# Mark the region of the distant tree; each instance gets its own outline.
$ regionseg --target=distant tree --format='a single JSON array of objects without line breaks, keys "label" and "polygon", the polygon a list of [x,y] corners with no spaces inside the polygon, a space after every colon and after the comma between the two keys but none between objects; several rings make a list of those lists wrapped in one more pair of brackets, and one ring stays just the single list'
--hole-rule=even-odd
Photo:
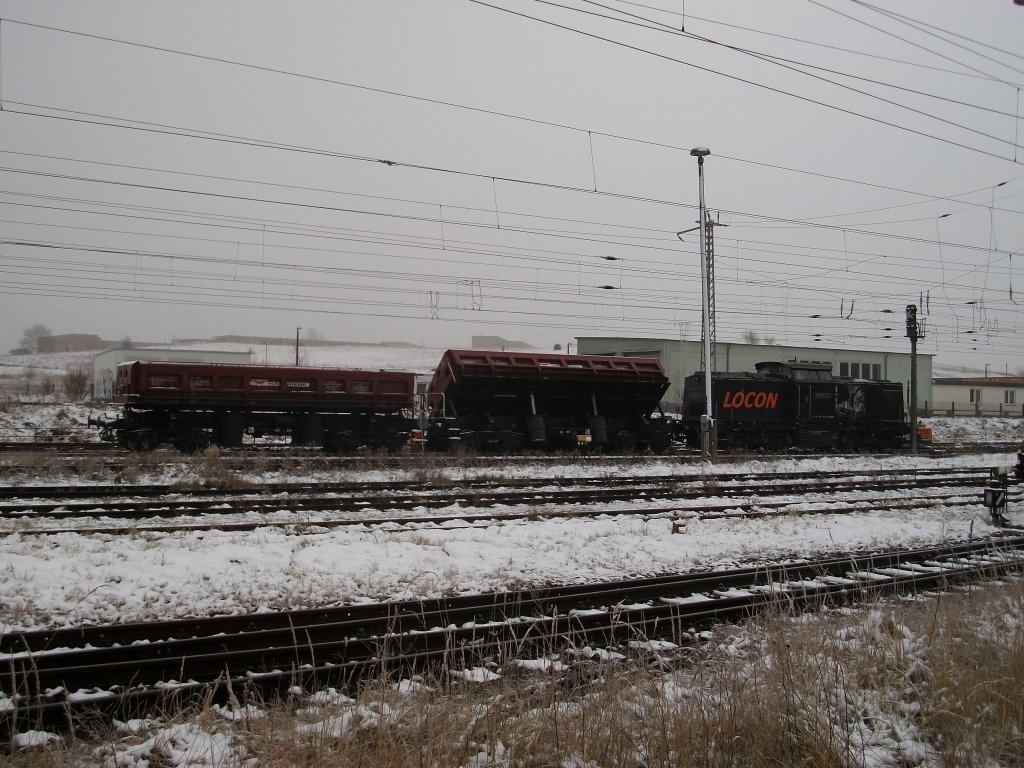
[{"label": "distant tree", "polygon": [[126,334],[122,337],[120,341],[120,345],[122,349],[134,349],[134,343],[130,337],[130,336]]},{"label": "distant tree", "polygon": [[34,366],[30,365],[25,368],[21,382],[21,393],[24,395],[31,395],[33,391],[36,374],[36,370]]},{"label": "distant tree", "polygon": [[20,348],[31,354],[39,352],[39,339],[52,336],[52,331],[47,327],[41,324],[36,324],[24,330],[20,343]]},{"label": "distant tree", "polygon": [[756,331],[750,330],[746,330],[743,335],[743,339],[746,343],[751,344],[758,344],[761,340],[759,335]]},{"label": "distant tree", "polygon": [[561,343],[555,343],[553,347],[554,352],[555,351],[559,351],[563,348],[562,347]]},{"label": "distant tree", "polygon": [[79,401],[83,399],[87,393],[89,385],[89,376],[85,369],[71,369],[64,375],[63,386],[64,392],[67,398],[72,401]]},{"label": "distant tree", "polygon": [[310,341],[320,341],[324,339],[324,334],[314,327],[306,329],[305,338]]},{"label": "distant tree", "polygon": [[765,345],[772,346],[776,345],[777,341],[775,337],[762,337],[762,341]]}]

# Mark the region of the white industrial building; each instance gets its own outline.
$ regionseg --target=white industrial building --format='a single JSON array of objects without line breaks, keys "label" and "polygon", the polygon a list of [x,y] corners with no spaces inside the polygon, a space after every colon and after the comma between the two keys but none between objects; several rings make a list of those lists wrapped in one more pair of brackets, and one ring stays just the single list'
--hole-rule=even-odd
[{"label": "white industrial building", "polygon": [[[834,375],[862,379],[894,381],[903,384],[907,406],[909,410],[910,353],[850,349],[718,342],[715,346],[716,371],[753,371],[756,363],[769,361],[822,363],[831,364]],[[672,383],[662,402],[666,410],[675,412],[681,402],[683,379],[701,369],[701,344],[699,340],[611,337],[576,337],[578,354],[648,356],[660,359]],[[917,358],[917,401],[919,413],[932,409],[932,355],[918,353]]]},{"label": "white industrial building", "polygon": [[933,380],[934,405],[932,411],[937,415],[979,415],[1024,416],[1024,376],[986,376],[982,377],[937,378]]},{"label": "white industrial building", "polygon": [[95,399],[107,401],[112,400],[117,366],[128,361],[159,361],[225,363],[246,364],[251,362],[251,352],[185,349],[158,348],[122,348],[107,350],[94,356],[93,395]]}]

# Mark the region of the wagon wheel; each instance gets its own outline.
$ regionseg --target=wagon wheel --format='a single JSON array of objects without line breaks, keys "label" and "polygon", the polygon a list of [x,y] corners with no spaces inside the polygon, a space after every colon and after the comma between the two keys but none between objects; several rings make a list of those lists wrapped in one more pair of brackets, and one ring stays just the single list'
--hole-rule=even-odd
[{"label": "wagon wheel", "polygon": [[153,437],[148,434],[131,434],[126,436],[124,441],[127,448],[133,452],[148,452],[153,449],[155,442]]},{"label": "wagon wheel", "polygon": [[627,431],[623,431],[618,433],[615,439],[615,444],[618,449],[625,453],[632,453],[636,452],[637,446],[637,441],[635,435],[632,433]]},{"label": "wagon wheel", "polygon": [[666,433],[660,432],[656,432],[651,435],[649,442],[650,448],[652,452],[659,454],[667,450],[671,444],[671,437]]}]

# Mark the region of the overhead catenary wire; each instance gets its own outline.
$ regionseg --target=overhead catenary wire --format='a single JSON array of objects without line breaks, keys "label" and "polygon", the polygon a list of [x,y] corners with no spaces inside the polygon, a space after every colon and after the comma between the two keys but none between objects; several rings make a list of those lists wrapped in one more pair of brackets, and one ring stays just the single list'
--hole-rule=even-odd
[{"label": "overhead catenary wire", "polygon": [[[519,231],[523,233],[540,233],[541,229],[538,227],[522,227]],[[495,212],[500,212],[502,217],[502,226],[505,227],[505,216],[506,214],[504,210],[495,205]],[[444,220],[444,211],[440,209],[437,215],[437,220]],[[565,221],[568,220],[563,217],[551,217],[545,220]],[[550,234],[565,234],[563,233],[545,233],[545,235]],[[274,205],[273,200],[266,205]],[[627,270],[631,269],[631,264],[626,267]],[[845,229],[839,228],[841,232],[842,230],[845,234]],[[638,227],[635,231],[642,231]],[[393,236],[398,237],[397,233]],[[1012,250],[1010,256],[1014,253]],[[622,266],[620,262],[620,269]],[[594,186],[597,186],[595,182]],[[441,206],[441,203],[437,204]],[[581,237],[580,241],[582,241]]]},{"label": "overhead catenary wire", "polygon": [[[433,214],[421,216],[387,213],[372,210],[256,197],[204,191],[171,186],[140,183],[6,167],[0,167],[1,172],[133,188],[259,203],[267,203],[292,207],[404,219],[412,221],[438,223],[438,219]],[[412,162],[386,161],[393,166],[485,179],[498,180],[508,183],[549,188],[585,194],[677,207],[694,208],[692,204],[590,189],[514,177],[497,177],[479,173],[425,165]],[[841,231],[907,242],[935,243],[926,238],[860,229],[839,225],[746,212],[720,208],[721,213],[750,218],[756,221],[799,225],[824,230]],[[346,155],[347,159],[356,159],[379,163],[385,161],[375,158]],[[956,246],[968,250],[987,251],[987,247],[961,244]],[[489,228],[487,225],[467,222],[466,226]]]},{"label": "overhead catenary wire", "polygon": [[[476,112],[582,132],[585,130],[561,123],[528,118],[497,110],[467,106],[439,99],[434,99],[313,75],[239,61],[227,58],[183,51],[167,47],[129,41],[109,36],[92,34],[49,25],[27,22],[6,17],[9,23],[149,50],[292,77],[386,94],[459,109],[468,109]],[[902,130],[1002,159],[1007,159],[999,154],[861,113],[750,80],[715,70],[571,27],[478,0],[468,0],[470,2],[532,20],[687,66],[794,98]],[[984,134],[996,142],[1008,143],[1005,139]],[[904,105],[889,101],[894,107],[909,108]],[[609,133],[597,133],[613,138],[623,138]],[[965,130],[974,131],[968,127],[952,123]]]},{"label": "overhead catenary wire", "polygon": [[[981,74],[949,69],[907,60],[883,56],[876,53],[857,50],[783,34],[694,15],[690,12],[689,18],[707,24],[798,43],[806,45],[869,58],[873,60],[899,64],[911,67],[931,70],[957,76],[988,80],[996,79]],[[623,5],[639,7],[673,15],[680,16],[677,12],[626,0],[613,0]],[[1002,49],[994,48],[1007,53]]]},{"label": "overhead catenary wire", "polygon": [[824,3],[817,0],[806,0],[810,3],[824,10],[838,15],[862,25],[866,26],[883,34],[894,38],[905,44],[915,47],[965,68],[983,75],[1011,87],[1017,87],[1018,84],[1011,82],[973,66],[960,61],[920,44],[909,40],[895,33],[872,24],[864,20],[830,7]]},{"label": "overhead catenary wire", "polygon": [[[884,87],[978,110],[1001,116],[1012,117],[1012,112],[964,101],[939,94],[897,85],[893,83],[811,64],[726,43],[689,32],[677,30],[673,27],[631,13],[625,14],[644,23],[621,19],[589,11],[549,0],[532,0],[534,2],[618,22],[632,24],[642,28],[721,47],[765,61],[859,94],[883,101],[888,105],[910,109],[905,105],[805,71],[801,67],[841,76]],[[969,131],[975,130],[961,124],[947,121],[937,116],[917,110],[912,110]],[[595,0],[580,0],[591,5],[615,11],[608,6]],[[981,134],[988,138],[999,139],[989,134]]]},{"label": "overhead catenary wire", "polygon": [[[969,42],[975,45],[988,48],[1018,59],[1024,59],[1024,55],[1015,52],[1000,48],[950,30],[944,29],[920,20],[912,18],[888,9],[884,9],[861,0],[851,0],[856,4],[916,29],[923,31],[934,37],[1001,66],[1004,66],[1023,75],[1024,70],[1008,65],[990,56],[978,52],[964,45],[958,43],[948,38],[955,38]],[[934,31],[928,33],[929,29]]]},{"label": "overhead catenary wire", "polygon": [[[860,112],[762,83],[746,78],[722,72],[636,45],[560,23],[493,4],[484,0],[467,0],[472,3],[575,34],[656,58],[674,63],[755,87],[777,94],[886,126],[973,152],[1016,163],[1016,159],[966,143],[943,137],[877,117],[871,116]],[[1006,144],[1011,144],[1005,139],[992,136],[992,140]],[[957,126],[966,130],[974,130],[961,126]]]}]

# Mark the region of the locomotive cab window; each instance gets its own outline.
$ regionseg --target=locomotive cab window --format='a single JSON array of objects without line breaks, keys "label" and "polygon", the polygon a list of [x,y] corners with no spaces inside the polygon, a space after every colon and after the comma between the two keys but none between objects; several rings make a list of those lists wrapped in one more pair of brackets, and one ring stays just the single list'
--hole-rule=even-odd
[{"label": "locomotive cab window", "polygon": [[826,371],[810,370],[793,370],[793,376],[794,380],[801,381],[831,381],[832,377],[830,373]]}]

